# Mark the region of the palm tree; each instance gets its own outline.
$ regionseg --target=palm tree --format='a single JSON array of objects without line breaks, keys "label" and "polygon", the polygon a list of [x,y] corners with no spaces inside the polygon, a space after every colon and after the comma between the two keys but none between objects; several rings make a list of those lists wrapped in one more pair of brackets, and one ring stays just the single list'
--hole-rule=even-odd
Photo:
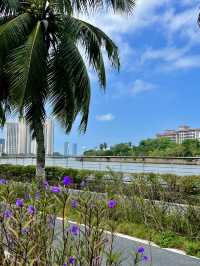
[{"label": "palm tree", "polygon": [[101,151],[104,149],[104,144],[100,144],[99,147]]},{"label": "palm tree", "polygon": [[107,148],[107,143],[104,142],[103,145],[105,151]]},{"label": "palm tree", "polygon": [[6,120],[6,116],[7,112],[14,110],[25,117],[26,121],[31,127],[33,138],[36,138],[37,146],[37,159],[36,176],[42,180],[45,175],[45,155],[43,126],[46,117],[45,106],[47,102],[51,104],[53,116],[58,119],[65,129],[67,133],[71,130],[73,123],[78,114],[81,116],[80,131],[85,132],[88,120],[90,97],[90,82],[87,65],[92,66],[98,77],[100,85],[103,89],[106,87],[106,76],[102,51],[105,50],[113,67],[119,69],[120,65],[117,46],[113,42],[105,33],[98,28],[73,16],[82,12],[89,14],[91,9],[96,10],[104,8],[127,13],[131,11],[134,5],[134,0],[77,0],[73,1],[69,0],[0,0],[0,122],[3,126]]}]

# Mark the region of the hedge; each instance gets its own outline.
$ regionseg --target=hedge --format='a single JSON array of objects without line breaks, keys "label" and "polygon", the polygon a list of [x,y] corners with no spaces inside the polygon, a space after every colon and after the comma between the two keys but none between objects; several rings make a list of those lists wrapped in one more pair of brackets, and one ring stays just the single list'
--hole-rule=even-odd
[{"label": "hedge", "polygon": [[[64,176],[68,175],[73,177],[74,181],[76,184],[80,184],[80,183],[91,175],[95,176],[96,178],[100,178],[104,176],[106,172],[101,172],[86,170],[79,170],[70,168],[56,167],[46,167],[46,178],[51,184],[55,183]],[[35,174],[35,166],[25,166],[17,165],[3,164],[1,165],[0,166],[0,178],[4,178],[8,180],[20,181],[25,182],[30,182],[34,180]]]},{"label": "hedge", "polygon": [[[172,197],[172,193],[186,194],[187,195],[200,196],[200,176],[178,176],[170,174],[139,173],[133,173],[131,174],[124,174],[133,177],[134,183],[143,183],[151,187],[151,190],[156,191],[154,192],[158,191],[162,188],[169,192]],[[46,177],[50,184],[56,184],[63,176],[68,175],[73,177],[75,184],[79,184],[84,180],[91,176],[95,177],[95,184],[92,185],[92,189],[97,190],[95,191],[103,192],[102,190],[106,189],[106,184],[110,181],[115,179],[122,182],[122,173],[107,172],[90,170],[81,170],[69,168],[57,167],[46,167]],[[13,165],[5,164],[0,166],[0,178],[4,178],[10,180],[26,182],[30,182],[34,180],[35,176],[35,166],[29,166]],[[156,196],[153,197],[156,198]]]}]

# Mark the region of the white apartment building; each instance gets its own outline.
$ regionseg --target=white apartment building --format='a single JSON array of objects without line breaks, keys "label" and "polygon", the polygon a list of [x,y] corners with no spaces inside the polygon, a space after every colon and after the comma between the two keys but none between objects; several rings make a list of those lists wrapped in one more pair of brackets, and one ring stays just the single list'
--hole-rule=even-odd
[{"label": "white apartment building", "polygon": [[18,138],[18,134],[19,130],[18,123],[14,122],[7,122],[6,125],[6,135],[5,148],[5,152],[8,154],[17,154],[18,152],[18,143],[19,139]]},{"label": "white apartment building", "polygon": [[0,138],[0,155],[3,153],[5,153],[5,139]]},{"label": "white apartment building", "polygon": [[72,154],[73,156],[77,156],[78,151],[78,147],[77,143],[73,143],[72,146]]},{"label": "white apartment building", "polygon": [[18,150],[17,154],[30,154],[32,153],[31,148],[31,143],[35,140],[32,140],[31,131],[29,125],[26,124],[24,119],[20,119],[20,121],[18,123]]},{"label": "white apartment building", "polygon": [[[10,155],[13,154],[29,155],[31,154],[35,155],[37,151],[37,146],[35,138],[33,141],[31,131],[29,125],[26,124],[24,119],[22,119],[18,122],[7,122],[6,125],[6,153]],[[44,131],[45,147],[46,155],[53,155],[54,135],[54,130],[53,121],[49,119],[45,122]]]},{"label": "white apartment building", "polygon": [[44,131],[45,147],[46,155],[53,155],[54,141],[54,127],[53,120],[49,119],[47,119],[45,123]]},{"label": "white apartment building", "polygon": [[68,156],[69,154],[69,142],[65,142],[64,145],[64,156]]},{"label": "white apartment building", "polygon": [[162,133],[157,134],[157,136],[158,138],[163,137],[169,138],[171,140],[179,144],[186,140],[190,140],[195,139],[200,140],[200,128],[190,128],[189,126],[183,125],[178,128],[178,130],[167,130]]}]

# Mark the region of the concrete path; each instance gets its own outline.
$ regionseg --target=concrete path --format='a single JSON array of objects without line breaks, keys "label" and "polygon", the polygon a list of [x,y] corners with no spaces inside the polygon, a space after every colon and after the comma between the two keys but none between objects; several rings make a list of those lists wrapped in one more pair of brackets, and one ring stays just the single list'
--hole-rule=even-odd
[{"label": "concrete path", "polygon": [[[138,246],[144,246],[145,248],[145,255],[146,255],[150,258],[152,258],[147,262],[143,262],[138,265],[139,266],[200,266],[200,259],[195,258],[190,256],[184,255],[160,248],[158,246],[154,245],[150,245],[149,246],[148,241],[142,240],[132,237],[120,234],[116,234],[114,241],[114,250],[121,253],[121,266],[133,266],[133,258],[131,254],[136,250]],[[61,221],[59,218],[57,221],[57,231],[61,225]]]},{"label": "concrete path", "polygon": [[149,262],[142,263],[139,265],[154,266],[200,266],[200,259],[193,258],[189,256],[183,255],[157,247],[148,245],[140,242],[137,242],[130,237],[122,236],[117,236],[115,239],[115,250],[123,252],[122,259],[124,258],[122,265],[125,266],[133,265],[133,263],[131,264],[132,259],[131,255],[130,255],[132,251],[136,250],[138,246],[142,246],[141,245],[145,247],[145,255],[146,255],[152,258]]}]

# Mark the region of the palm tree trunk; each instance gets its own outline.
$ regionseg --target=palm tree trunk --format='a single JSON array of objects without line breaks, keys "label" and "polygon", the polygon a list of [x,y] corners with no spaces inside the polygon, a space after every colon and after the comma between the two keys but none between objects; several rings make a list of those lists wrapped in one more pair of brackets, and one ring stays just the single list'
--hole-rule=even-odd
[{"label": "palm tree trunk", "polygon": [[43,125],[41,124],[37,129],[36,138],[37,146],[36,169],[36,176],[37,182],[39,185],[43,185],[42,184],[45,179],[45,151],[44,140],[44,136]]}]

